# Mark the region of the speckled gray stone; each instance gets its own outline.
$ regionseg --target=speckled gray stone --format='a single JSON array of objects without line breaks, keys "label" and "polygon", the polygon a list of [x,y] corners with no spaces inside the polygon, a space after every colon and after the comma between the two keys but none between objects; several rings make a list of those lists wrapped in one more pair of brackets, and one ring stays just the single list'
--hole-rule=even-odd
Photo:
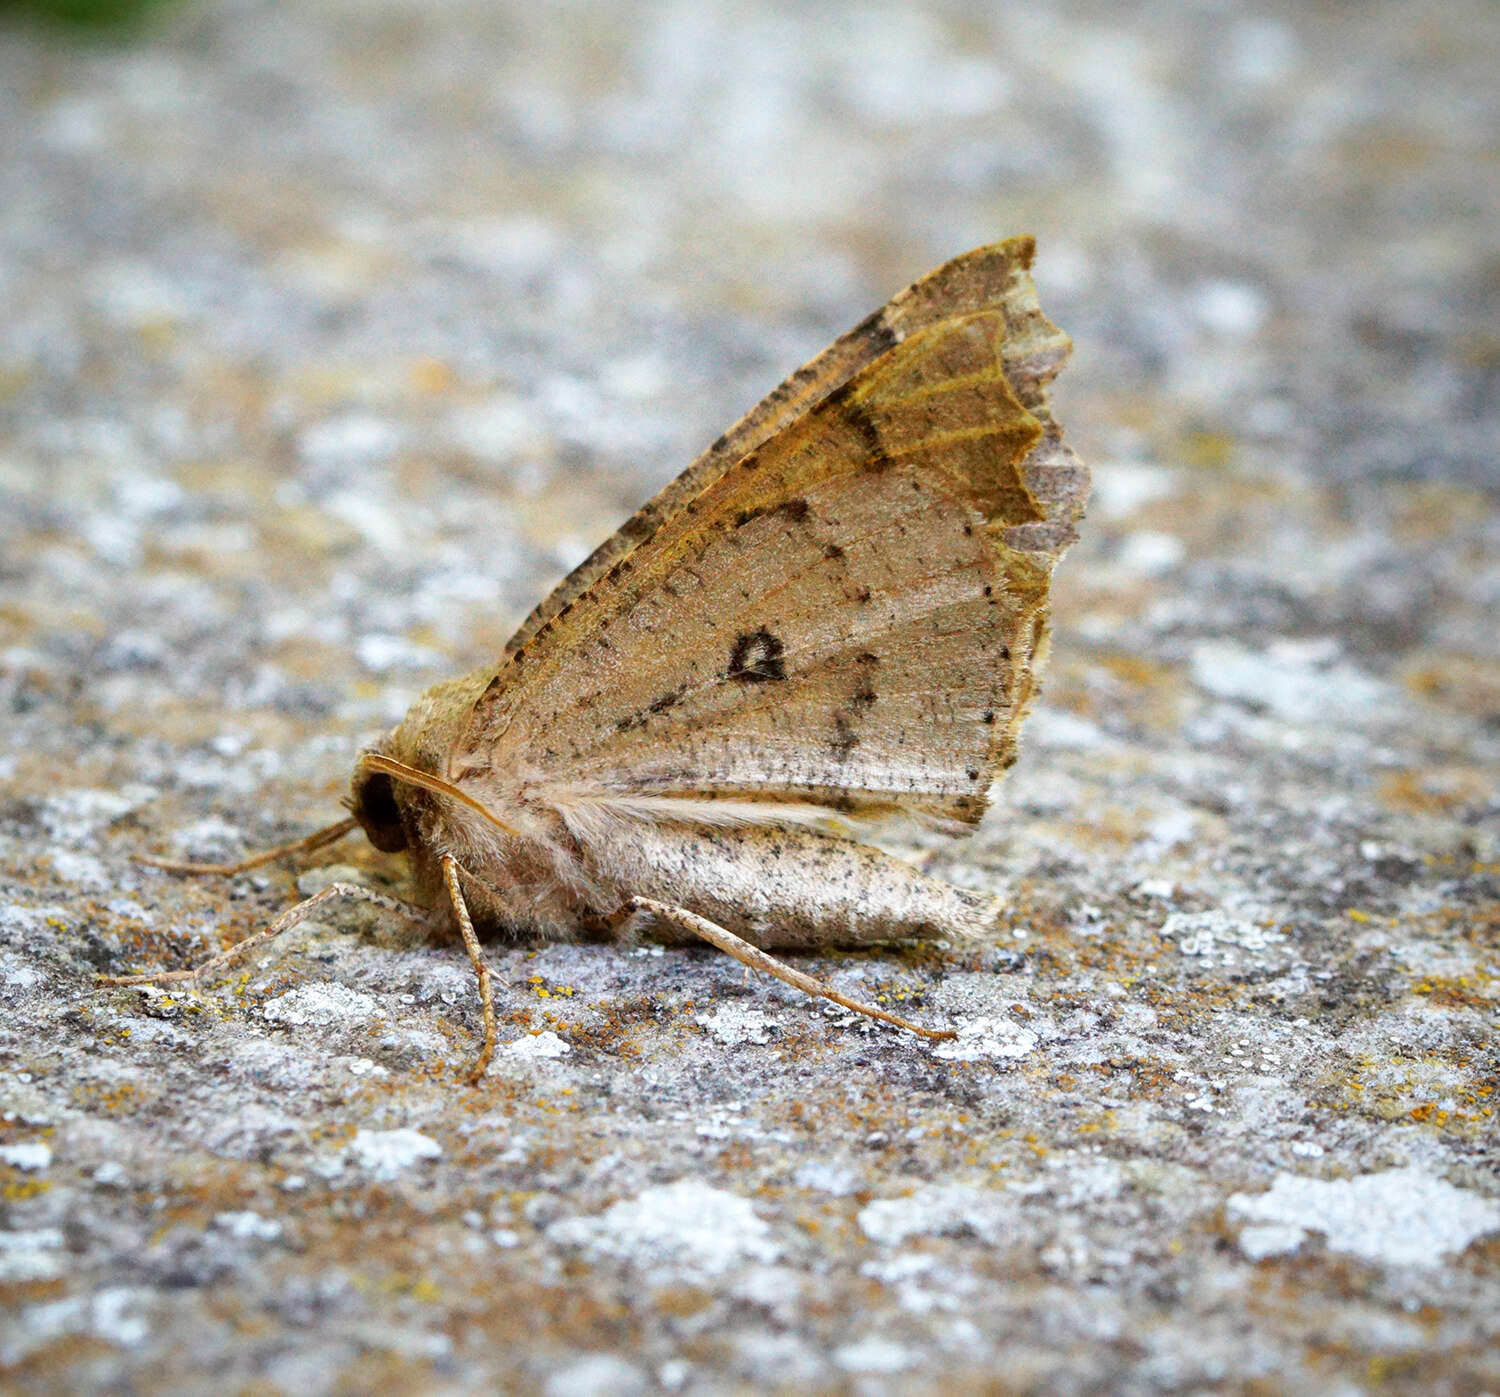
[{"label": "speckled gray stone", "polygon": [[[1492,6],[752,5],[392,3],[183,5],[133,44],[69,48],[29,28],[0,29],[0,1359],[0,1385],[19,1392],[603,1392],[1473,1393],[1500,1390],[1500,1063],[1500,511],[1495,169],[1500,25]],[[548,585],[778,378],[918,273],[972,244],[1033,231],[1042,304],[1078,345],[1054,401],[1097,486],[1082,542],[1059,571],[1048,686],[991,815],[970,841],[893,829],[890,842],[948,879],[1005,895],[1014,915],[992,948],[809,958],[839,988],[960,1029],[951,1044],[922,1044],[759,981],[714,954],[646,947],[496,947],[504,1049],[477,1090],[462,1085],[479,1018],[463,953],[370,909],[338,908],[202,992],[94,988],[94,973],[191,964],[337,875],[400,891],[401,866],[352,840],[298,870],[184,881],[131,862],[143,850],[222,859],[335,819],[352,754],[429,683],[484,661]]]}]

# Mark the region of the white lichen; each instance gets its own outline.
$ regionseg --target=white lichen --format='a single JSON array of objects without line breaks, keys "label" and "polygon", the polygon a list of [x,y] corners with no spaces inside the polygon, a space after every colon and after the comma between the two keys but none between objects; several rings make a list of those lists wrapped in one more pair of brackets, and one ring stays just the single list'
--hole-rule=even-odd
[{"label": "white lichen", "polygon": [[648,1189],[635,1198],[618,1201],[598,1217],[565,1219],[546,1229],[551,1240],[595,1255],[630,1262],[649,1270],[666,1270],[689,1278],[718,1276],[745,1262],[773,1263],[783,1252],[767,1225],[744,1198],[688,1178],[666,1185]]},{"label": "white lichen", "polygon": [[387,1131],[359,1130],[347,1148],[348,1158],[379,1180],[390,1181],[417,1163],[442,1157],[442,1147],[428,1136],[408,1127]]},{"label": "white lichen", "polygon": [[1346,1179],[1324,1180],[1285,1174],[1278,1175],[1268,1193],[1234,1195],[1227,1202],[1228,1213],[1249,1223],[1240,1237],[1241,1249],[1253,1259],[1295,1251],[1311,1232],[1322,1233],[1329,1249],[1383,1264],[1433,1267],[1466,1248],[1476,1238],[1500,1229],[1500,1203],[1453,1186],[1419,1168],[1406,1168]]}]

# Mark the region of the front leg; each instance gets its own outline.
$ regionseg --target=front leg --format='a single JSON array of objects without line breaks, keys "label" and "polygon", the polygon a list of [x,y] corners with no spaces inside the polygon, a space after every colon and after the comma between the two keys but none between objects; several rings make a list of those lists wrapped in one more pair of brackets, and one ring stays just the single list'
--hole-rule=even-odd
[{"label": "front leg", "polygon": [[440,856],[444,882],[458,927],[476,975],[481,1003],[484,1037],[479,1056],[469,1075],[470,1086],[477,1085],[486,1072],[494,1052],[498,1034],[491,973],[476,934],[462,891],[460,879],[467,872],[450,853]]},{"label": "front leg", "polygon": [[[196,989],[204,976],[223,969],[303,922],[325,904],[340,899],[365,902],[395,913],[426,929],[433,930],[441,914],[360,885],[336,882],[287,910],[270,925],[190,969],[115,976],[96,975],[96,983],[113,986],[175,983],[192,980]],[[475,1085],[486,1071],[494,1052],[498,1034],[491,973],[481,950],[460,885],[460,877],[467,873],[450,854],[441,859],[443,878],[456,922],[476,974],[482,1010],[484,1037],[478,1060],[468,1079]],[[205,871],[201,866],[185,865],[186,872]],[[310,838],[326,838],[327,831]]]},{"label": "front leg", "polygon": [[[197,984],[205,974],[219,970],[298,925],[326,903],[340,899],[366,902],[396,913],[421,926],[431,928],[434,914],[429,910],[359,885],[336,881],[314,895],[291,907],[270,925],[211,957],[192,969],[117,976],[97,975],[96,983],[114,986],[173,983],[191,979]],[[200,871],[197,867],[189,866],[190,871]]]},{"label": "front leg", "polygon": [[870,1004],[843,995],[824,982],[796,970],[740,937],[692,911],[643,897],[632,897],[607,918],[612,928],[622,928],[637,916],[648,915],[715,946],[750,968],[770,975],[812,996],[823,997],[847,1009],[934,1040],[945,1040],[957,1037],[953,1031],[927,1028]]}]

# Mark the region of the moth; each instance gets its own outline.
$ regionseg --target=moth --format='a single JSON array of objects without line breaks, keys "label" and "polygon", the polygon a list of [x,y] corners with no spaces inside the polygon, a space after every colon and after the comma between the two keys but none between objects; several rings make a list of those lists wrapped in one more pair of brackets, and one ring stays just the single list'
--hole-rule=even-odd
[{"label": "moth", "polygon": [[936,880],[855,837],[868,823],[902,815],[967,832],[984,814],[992,780],[1011,763],[1048,643],[1049,579],[1085,508],[1089,473],[1064,443],[1045,391],[1072,347],[1040,311],[1030,273],[1034,240],[1021,236],[958,256],[901,292],[775,389],[584,561],[528,616],[496,662],[427,690],[399,725],[356,760],[344,819],[289,845],[231,864],[152,863],[178,871],[229,874],[327,845],[360,828],[379,851],[408,854],[420,905],[336,883],[194,971],[112,978],[118,984],[200,976],[295,925],[332,897],[362,898],[421,919],[441,918],[462,937],[478,979],[485,1035],[474,1078],[487,1068],[497,1037],[492,985],[479,934],[529,938],[626,937],[647,926],[668,943],[708,942],[751,967],[860,1013],[930,1037],[953,1036],[848,997],[777,958],[773,952],[991,935],[1001,910],[997,899]]}]

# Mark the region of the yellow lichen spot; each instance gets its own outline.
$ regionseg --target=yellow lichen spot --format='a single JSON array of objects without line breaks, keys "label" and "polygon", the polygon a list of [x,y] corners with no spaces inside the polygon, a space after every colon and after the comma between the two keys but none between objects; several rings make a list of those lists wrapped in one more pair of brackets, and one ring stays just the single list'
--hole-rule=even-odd
[{"label": "yellow lichen spot", "polygon": [[1396,1379],[1413,1376],[1422,1364],[1422,1355],[1413,1352],[1372,1356],[1367,1362],[1366,1368],[1368,1380],[1373,1386],[1381,1386]]},{"label": "yellow lichen spot", "polygon": [[1229,465],[1234,455],[1236,444],[1234,437],[1221,433],[1200,431],[1189,434],[1182,442],[1182,453],[1187,464],[1202,468],[1221,469]]},{"label": "yellow lichen spot", "polygon": [[455,375],[452,367],[437,358],[425,357],[412,362],[409,370],[412,386],[419,392],[436,394],[445,392],[452,388],[455,382]]},{"label": "yellow lichen spot", "polygon": [[1346,910],[1348,918],[1360,923],[1368,923],[1371,919],[1368,913],[1351,908]]},{"label": "yellow lichen spot", "polygon": [[29,369],[10,365],[0,368],[0,402],[13,397],[30,383],[32,376]]},{"label": "yellow lichen spot", "polygon": [[[1483,798],[1489,790],[1484,778],[1462,767],[1435,770],[1429,769],[1396,771],[1381,779],[1378,793],[1382,803],[1391,809],[1417,814],[1443,814],[1473,800]],[[1446,863],[1452,861],[1453,855],[1441,855],[1438,862]]]},{"label": "yellow lichen spot", "polygon": [[149,350],[165,350],[173,344],[177,337],[177,326],[175,321],[167,316],[156,316],[138,323],[137,334],[142,346]]},{"label": "yellow lichen spot", "polygon": [[1163,683],[1173,676],[1173,670],[1168,666],[1131,654],[1119,654],[1101,657],[1100,664],[1118,680],[1141,687],[1147,687]]}]

